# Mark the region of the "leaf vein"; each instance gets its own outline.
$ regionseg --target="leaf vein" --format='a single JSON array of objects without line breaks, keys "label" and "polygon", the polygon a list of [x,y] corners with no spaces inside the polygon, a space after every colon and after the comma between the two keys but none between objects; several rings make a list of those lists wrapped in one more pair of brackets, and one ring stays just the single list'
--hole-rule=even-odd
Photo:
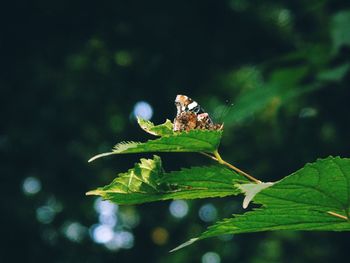
[{"label": "leaf vein", "polygon": [[[345,207],[344,206],[343,202],[335,197],[314,186],[310,185],[308,185],[300,183],[289,183],[286,185],[293,185],[302,187],[307,188],[309,188],[317,192],[318,192],[323,195],[330,199],[332,199],[340,204],[341,208]],[[279,186],[275,187],[278,188],[279,188]]]}]

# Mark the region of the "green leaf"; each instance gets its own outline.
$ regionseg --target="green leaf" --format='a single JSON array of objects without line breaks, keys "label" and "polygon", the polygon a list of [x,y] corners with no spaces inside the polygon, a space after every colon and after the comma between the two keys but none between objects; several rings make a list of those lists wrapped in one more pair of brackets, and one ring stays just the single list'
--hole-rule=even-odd
[{"label": "green leaf", "polygon": [[349,63],[345,63],[345,64],[339,66],[335,68],[322,71],[317,75],[317,78],[322,81],[339,81],[343,79],[349,70],[350,69],[350,65]]},{"label": "green leaf", "polygon": [[282,85],[271,83],[271,84],[262,86],[255,89],[244,94],[239,97],[229,113],[224,119],[224,124],[233,124],[238,123],[249,117],[253,116],[255,114],[260,112],[273,102],[277,101],[281,104],[291,99],[313,90],[318,87],[312,86],[300,86],[300,88],[296,88],[286,87]]},{"label": "green leaf", "polygon": [[155,140],[150,140],[144,143],[136,142],[123,142],[116,145],[111,152],[103,153],[93,157],[88,161],[90,162],[98,158],[115,154],[135,153],[154,152],[207,152],[212,153],[218,148],[221,138],[222,134],[222,130],[191,130],[188,132],[175,132],[173,135],[165,136]]},{"label": "green leaf", "polygon": [[156,136],[163,136],[174,135],[175,132],[173,130],[173,123],[169,120],[167,119],[165,123],[156,126],[151,122],[138,117],[137,119],[138,123],[142,129],[148,133],[149,133]]},{"label": "green leaf", "polygon": [[256,204],[263,205],[257,209],[242,215],[236,215],[232,218],[224,220],[212,226],[205,232],[198,237],[187,242],[175,249],[179,249],[198,240],[210,237],[226,234],[232,234],[276,230],[316,230],[339,231],[350,231],[350,222],[349,218],[350,202],[350,159],[335,157],[327,157],[329,158],[319,160],[312,164],[308,164],[303,168],[269,187],[260,191],[253,199]]},{"label": "green leaf", "polygon": [[248,182],[246,178],[220,165],[204,167],[195,167],[165,174],[163,170],[160,157],[154,155],[154,159],[142,159],[131,169],[124,173],[119,174],[117,178],[110,184],[104,187],[88,192],[87,195],[98,195],[117,204],[137,204],[147,202],[171,199],[186,199],[216,197],[222,197],[232,195],[236,195],[241,192],[234,184]]},{"label": "green leaf", "polygon": [[349,30],[350,26],[350,10],[345,10],[347,11],[342,11],[334,15],[331,24],[331,35],[333,43],[333,53],[336,53],[339,49],[340,48],[345,45],[350,46],[350,34]]},{"label": "green leaf", "polygon": [[278,101],[282,106],[282,103],[301,95],[314,89],[316,87],[302,86],[299,84],[303,78],[307,75],[308,71],[307,67],[303,66],[297,67],[285,68],[274,71],[269,78],[267,82],[255,87],[240,95],[237,99],[229,114],[224,119],[224,123],[229,125],[234,124],[254,115],[256,113],[260,112],[271,104],[271,102]]},{"label": "green leaf", "polygon": [[274,70],[271,74],[269,78],[268,83],[272,84],[273,83],[282,86],[294,87],[305,77],[308,72],[308,67],[306,66],[300,66],[296,67],[293,67],[283,68],[276,70]]}]

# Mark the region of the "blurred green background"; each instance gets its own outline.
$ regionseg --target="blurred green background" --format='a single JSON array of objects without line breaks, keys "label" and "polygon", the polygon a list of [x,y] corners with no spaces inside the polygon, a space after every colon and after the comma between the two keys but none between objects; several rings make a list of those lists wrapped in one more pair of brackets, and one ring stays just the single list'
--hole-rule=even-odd
[{"label": "blurred green background", "polygon": [[[149,138],[136,124],[135,113],[158,124],[175,116],[174,97],[178,94],[185,94],[195,99],[219,122],[225,122],[224,136],[220,149],[225,159],[264,181],[278,180],[318,158],[334,154],[349,158],[350,134],[349,110],[350,2],[325,0],[271,1],[238,0],[216,1],[111,1],[89,2],[79,1],[12,1],[2,6],[0,41],[1,56],[0,87],[1,122],[0,138],[1,208],[1,262],[200,262],[204,263],[245,262],[344,262],[348,259],[349,233],[313,232],[273,232],[227,236],[202,241],[170,255],[169,250],[204,230],[209,225],[234,213],[242,213],[241,198],[228,198],[154,203],[137,206],[115,206],[91,196],[85,196],[85,192],[108,183],[120,172],[127,171],[142,155],[124,155],[105,158],[88,165],[87,160],[94,154],[109,150],[115,143],[125,140],[143,141]],[[211,164],[210,160],[196,154],[161,154],[165,169],[169,171],[191,166]]]}]

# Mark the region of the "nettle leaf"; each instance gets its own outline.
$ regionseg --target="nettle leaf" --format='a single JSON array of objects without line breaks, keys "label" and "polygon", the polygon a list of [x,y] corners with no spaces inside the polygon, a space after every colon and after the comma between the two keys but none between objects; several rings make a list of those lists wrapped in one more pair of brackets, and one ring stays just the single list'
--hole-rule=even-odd
[{"label": "nettle leaf", "polygon": [[350,159],[337,157],[329,157],[308,165],[271,186],[258,192],[253,199],[254,203],[263,205],[259,208],[241,215],[236,215],[232,218],[223,220],[211,227],[197,238],[192,239],[173,250],[179,249],[201,239],[226,234],[232,234],[276,230],[316,230],[339,231],[350,231],[350,222],[349,218],[350,202]]},{"label": "nettle leaf", "polygon": [[117,154],[135,153],[156,152],[204,152],[213,153],[219,146],[222,135],[222,130],[191,130],[187,132],[174,132],[172,135],[164,136],[158,139],[148,141],[143,143],[139,142],[123,142],[116,145],[111,152],[103,153],[93,157],[88,161],[90,162],[101,157]]},{"label": "nettle leaf", "polygon": [[234,186],[238,183],[249,183],[246,178],[228,169],[221,165],[216,165],[204,167],[194,167],[173,172],[165,173],[162,167],[160,157],[154,155],[154,159],[142,159],[131,169],[124,173],[120,173],[116,179],[110,184],[87,193],[87,195],[98,195],[117,204],[138,204],[147,202],[171,199],[188,199],[214,197],[222,197],[232,195],[236,195],[240,193],[239,189]]},{"label": "nettle leaf", "polygon": [[174,135],[175,132],[173,130],[173,123],[169,120],[167,119],[165,123],[158,125],[155,126],[152,122],[143,119],[138,117],[137,120],[140,127],[146,132],[156,136],[165,136]]}]

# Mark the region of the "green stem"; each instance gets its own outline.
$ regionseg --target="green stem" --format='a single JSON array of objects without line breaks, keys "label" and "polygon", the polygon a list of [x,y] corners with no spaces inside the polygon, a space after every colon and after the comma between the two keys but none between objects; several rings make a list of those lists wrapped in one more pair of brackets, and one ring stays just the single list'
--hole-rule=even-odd
[{"label": "green stem", "polygon": [[261,181],[248,174],[231,164],[223,160],[220,155],[218,151],[216,150],[213,152],[214,156],[213,156],[206,154],[205,155],[219,162],[219,163],[224,165],[230,168],[244,176],[250,180],[256,183],[261,183]]},{"label": "green stem", "polygon": [[328,214],[336,217],[339,218],[343,219],[348,221],[350,219],[348,217],[341,215],[337,213],[331,211],[327,211]]}]

